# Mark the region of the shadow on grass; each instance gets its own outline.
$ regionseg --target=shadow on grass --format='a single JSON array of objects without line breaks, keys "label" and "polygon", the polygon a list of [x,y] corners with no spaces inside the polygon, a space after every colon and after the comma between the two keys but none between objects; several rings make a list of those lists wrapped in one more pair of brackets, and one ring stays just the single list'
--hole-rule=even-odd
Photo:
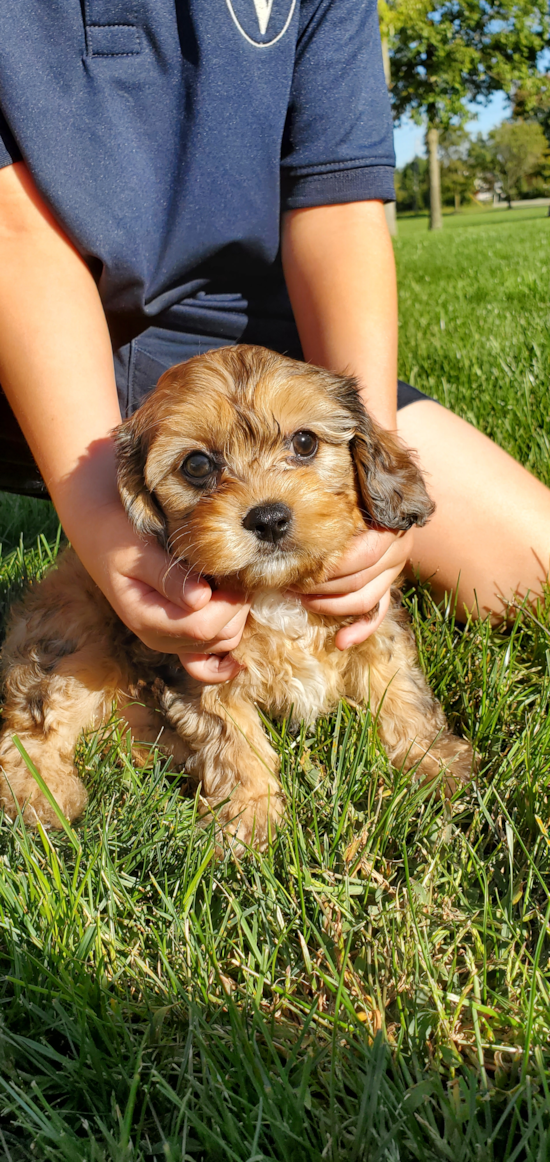
[{"label": "shadow on grass", "polygon": [[45,500],[20,496],[10,493],[0,492],[0,543],[3,556],[20,546],[21,540],[26,548],[34,544],[40,535],[50,540],[55,540],[59,524],[58,518],[51,502]]},{"label": "shadow on grass", "polygon": [[[550,1111],[529,1085],[483,1096],[475,1073],[458,1067],[443,1074],[403,1060],[391,1052],[380,1033],[371,1041],[360,1028],[343,1019],[328,1033],[316,1027],[314,1009],[300,1021],[266,1017],[252,1004],[242,1007],[229,998],[216,1009],[187,999],[172,1008],[140,1007],[90,978],[59,980],[54,988],[41,971],[27,971],[24,957],[19,963],[20,999],[17,1019],[0,1039],[5,1063],[1,1078],[5,1156],[15,1162],[27,1162],[29,1154],[56,1162],[114,1162],[193,1159],[243,1161],[273,1159],[306,1162],[361,1160],[368,1162],[498,1159],[548,1158]],[[39,1041],[27,1036],[34,1031],[38,1014],[43,1023]]]}]

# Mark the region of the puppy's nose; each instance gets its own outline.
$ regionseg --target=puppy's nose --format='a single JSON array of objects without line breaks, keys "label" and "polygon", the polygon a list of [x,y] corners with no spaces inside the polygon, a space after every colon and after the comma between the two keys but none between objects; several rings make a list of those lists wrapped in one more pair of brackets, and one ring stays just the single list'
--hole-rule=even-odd
[{"label": "puppy's nose", "polygon": [[291,510],[283,503],[257,505],[247,513],[242,522],[243,526],[260,540],[266,542],[276,543],[283,538],[290,528],[292,517]]}]

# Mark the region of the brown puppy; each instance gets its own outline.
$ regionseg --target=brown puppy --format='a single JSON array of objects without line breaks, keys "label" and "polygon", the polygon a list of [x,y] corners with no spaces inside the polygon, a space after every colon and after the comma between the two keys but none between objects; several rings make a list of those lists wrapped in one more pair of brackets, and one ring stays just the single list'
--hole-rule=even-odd
[{"label": "brown puppy", "polygon": [[242,841],[264,846],[284,809],[275,755],[262,729],[256,707],[276,716],[310,721],[331,711],[342,696],[371,703],[389,759],[430,779],[444,769],[451,784],[470,775],[472,753],[469,744],[452,735],[420,669],[411,631],[397,594],[380,629],[364,643],[340,652],[333,644],[341,619],[308,613],[287,587],[314,591],[365,523],[398,530],[425,523],[433,509],[415,462],[391,435],[375,426],[362,407],[355,382],[255,347],[237,346],[208,353],[168,370],[140,410],[117,429],[120,493],[132,524],[141,534],[155,536],[177,560],[225,585],[233,583],[254,595],[251,614],[235,656],[244,668],[226,685],[205,686],[190,678],[172,655],[159,655],[145,646],[122,624],[70,548],[14,611],[4,651],[5,726],[0,747],[0,801],[12,817],[17,799],[27,819],[57,826],[57,818],[15,748],[11,736],[17,733],[67,817],[74,820],[86,805],[86,792],[75,771],[73,756],[79,733],[109,718],[114,701],[139,740],[160,742],[201,786],[202,795],[227,831]]}]

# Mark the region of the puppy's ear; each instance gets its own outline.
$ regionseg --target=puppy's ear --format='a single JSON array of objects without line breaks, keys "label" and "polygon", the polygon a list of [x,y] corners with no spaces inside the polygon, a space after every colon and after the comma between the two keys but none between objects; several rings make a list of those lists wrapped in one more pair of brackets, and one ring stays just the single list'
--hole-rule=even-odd
[{"label": "puppy's ear", "polygon": [[151,429],[145,421],[141,410],[118,426],[113,433],[116,445],[118,490],[130,522],[141,536],[152,535],[165,547],[166,524],[163,512],[145,483],[145,469],[151,437]]},{"label": "puppy's ear", "polygon": [[390,433],[381,428],[367,413],[360,398],[357,381],[347,378],[342,384],[338,398],[354,416],[355,432],[350,447],[355,466],[361,501],[368,517],[373,523],[392,530],[406,530],[414,524],[423,527],[436,508],[427,493],[422,475],[411,453]]},{"label": "puppy's ear", "polygon": [[361,500],[366,511],[373,523],[392,530],[407,530],[413,525],[424,526],[436,507],[427,493],[422,475],[411,455],[392,434],[382,429],[367,417],[367,422],[353,439],[351,450],[355,465]]}]

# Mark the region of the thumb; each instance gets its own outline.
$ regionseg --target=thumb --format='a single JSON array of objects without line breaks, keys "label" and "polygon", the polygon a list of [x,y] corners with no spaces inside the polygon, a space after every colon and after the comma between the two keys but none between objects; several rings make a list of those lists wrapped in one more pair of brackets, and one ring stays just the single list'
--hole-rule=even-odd
[{"label": "thumb", "polygon": [[199,681],[209,684],[219,684],[227,681],[235,676],[243,668],[235,660],[230,653],[221,655],[195,653],[180,655],[180,662],[189,675]]}]

